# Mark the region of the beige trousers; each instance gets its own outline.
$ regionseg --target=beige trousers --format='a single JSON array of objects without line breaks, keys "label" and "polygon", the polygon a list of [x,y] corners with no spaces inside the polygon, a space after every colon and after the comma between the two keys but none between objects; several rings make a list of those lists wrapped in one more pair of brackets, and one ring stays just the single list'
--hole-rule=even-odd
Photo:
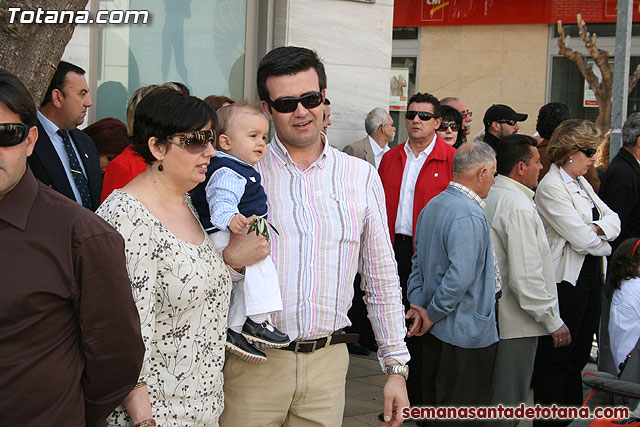
[{"label": "beige trousers", "polygon": [[263,364],[250,364],[228,353],[224,369],[224,385],[225,407],[219,423],[223,427],[238,427],[321,426],[334,427],[342,425],[345,398],[345,383],[349,360],[346,344],[339,344],[326,347],[313,353],[295,353],[291,351],[274,349],[263,349],[269,360]]}]

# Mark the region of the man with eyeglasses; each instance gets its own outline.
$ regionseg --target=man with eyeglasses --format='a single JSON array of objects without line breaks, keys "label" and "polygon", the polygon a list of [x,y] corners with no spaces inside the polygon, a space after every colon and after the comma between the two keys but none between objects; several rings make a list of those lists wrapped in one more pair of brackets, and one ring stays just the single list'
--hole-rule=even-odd
[{"label": "man with eyeglasses", "polygon": [[396,128],[395,124],[389,113],[386,109],[380,107],[376,107],[368,113],[365,119],[365,129],[367,136],[344,147],[343,151],[352,156],[357,157],[368,162],[375,167],[378,168],[383,155],[389,150],[388,144],[394,139]]},{"label": "man with eyeglasses", "polygon": [[463,125],[463,133],[465,143],[469,134],[470,136],[470,126],[472,122],[472,117],[473,113],[467,107],[463,100],[459,98],[455,97],[445,97],[440,100],[441,105],[447,105],[455,109],[462,115]]},{"label": "man with eyeglasses", "polygon": [[29,159],[29,164],[36,178],[55,190],[76,201],[88,209],[95,211],[99,205],[102,185],[102,177],[98,154],[94,143],[89,136],[77,128],[84,121],[88,108],[92,106],[84,69],[61,60],[46,92],[38,114],[38,123],[39,137],[33,154]]},{"label": "man with eyeglasses", "polygon": [[[437,98],[427,93],[417,93],[409,99],[405,117],[408,139],[390,150],[383,157],[378,170],[384,187],[389,231],[398,267],[405,307],[409,308],[407,297],[407,283],[411,269],[411,260],[414,250],[413,237],[418,216],[427,203],[446,188],[452,177],[452,166],[455,149],[447,144],[436,132],[442,122],[439,114],[440,104]],[[412,405],[422,404],[421,367],[421,351],[420,338],[407,339],[411,360],[409,366],[414,375],[409,377],[408,388],[409,398]]]},{"label": "man with eyeglasses", "polygon": [[485,113],[483,121],[485,128],[485,132],[483,141],[492,147],[496,152],[500,138],[517,133],[519,129],[518,123],[526,120],[529,115],[515,112],[511,107],[501,104],[493,104]]},{"label": "man with eyeglasses", "polygon": [[[331,147],[326,135],[322,135],[323,103],[327,82],[324,66],[314,51],[299,47],[288,46],[272,49],[260,62],[257,75],[257,86],[263,109],[273,122],[276,131],[263,160],[254,165],[262,177],[269,204],[269,219],[279,232],[271,234],[271,248],[282,291],[283,311],[273,317],[274,325],[294,340],[289,346],[279,349],[264,348],[268,361],[259,365],[249,365],[235,358],[228,358],[224,370],[225,409],[220,420],[221,426],[308,425],[336,426],[342,423],[345,398],[345,382],[349,359],[346,344],[355,342],[358,337],[341,331],[350,323],[347,314],[353,298],[353,282],[356,272],[360,273],[374,332],[378,341],[380,362],[388,376],[384,390],[384,411],[387,427],[402,424],[401,412],[408,404],[405,383],[409,355],[403,340],[406,332],[405,318],[391,244],[385,231],[382,186],[374,168]],[[410,334],[421,326],[418,313],[413,311],[407,314],[414,320]]]},{"label": "man with eyeglasses", "polygon": [[3,425],[102,426],[105,419],[135,386],[142,364],[144,351],[138,314],[132,295],[125,262],[123,238],[102,219],[38,181],[27,164],[27,157],[32,154],[38,135],[35,103],[22,82],[12,74],[0,68],[0,236],[0,270],[3,276],[0,282],[0,379],[0,419]]}]

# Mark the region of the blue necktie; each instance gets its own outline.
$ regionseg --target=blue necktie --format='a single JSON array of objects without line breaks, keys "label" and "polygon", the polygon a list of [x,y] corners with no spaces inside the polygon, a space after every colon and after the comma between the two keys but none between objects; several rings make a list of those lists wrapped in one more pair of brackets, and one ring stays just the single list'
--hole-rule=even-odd
[{"label": "blue necktie", "polygon": [[83,206],[88,209],[92,210],[92,202],[88,182],[82,171],[78,158],[72,145],[68,131],[60,129],[57,132],[61,137],[63,141],[64,147],[68,157],[72,176],[75,184],[80,194]]}]

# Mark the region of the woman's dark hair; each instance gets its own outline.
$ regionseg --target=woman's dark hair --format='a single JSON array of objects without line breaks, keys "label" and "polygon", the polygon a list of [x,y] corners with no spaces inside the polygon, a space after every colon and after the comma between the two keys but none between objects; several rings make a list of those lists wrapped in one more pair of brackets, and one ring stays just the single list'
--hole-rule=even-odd
[{"label": "woman's dark hair", "polygon": [[549,140],[553,132],[560,123],[571,118],[571,110],[568,105],[558,102],[551,102],[541,107],[537,119],[536,130],[542,138]]},{"label": "woman's dark hair", "polygon": [[462,121],[462,115],[454,108],[447,105],[440,105],[440,116],[443,122],[450,122],[452,121],[456,123],[458,127],[458,132],[456,141],[453,148],[457,148],[463,144],[464,140],[464,133]]},{"label": "woman's dark hair", "polygon": [[25,123],[28,127],[36,126],[37,120],[35,104],[31,95],[23,83],[18,77],[6,70],[0,68],[0,103],[3,103],[7,108],[20,117],[21,122]]},{"label": "woman's dark hair", "polygon": [[129,144],[126,125],[121,121],[112,117],[99,120],[82,130],[89,135],[95,144],[99,155],[109,155],[116,156],[122,152],[126,147]]},{"label": "woman's dark hair", "polygon": [[638,244],[640,238],[635,237],[624,240],[612,255],[608,268],[608,273],[607,278],[609,291],[611,292],[615,289],[620,289],[621,281],[631,279],[640,276],[639,270],[640,264],[640,244]]},{"label": "woman's dark hair", "polygon": [[216,124],[216,114],[212,106],[206,103],[197,97],[189,96],[175,90],[163,86],[153,90],[140,101],[135,110],[133,132],[131,137],[132,149],[144,159],[147,164],[151,164],[156,160],[148,146],[148,140],[152,137],[156,137],[159,144],[168,144],[167,138],[175,134],[187,132],[201,129],[209,123],[213,129]]},{"label": "woman's dark hair", "polygon": [[274,49],[267,53],[260,61],[257,73],[257,87],[260,99],[266,101],[270,99],[270,95],[266,83],[268,77],[274,76],[293,75],[311,68],[314,68],[318,76],[319,86],[320,91],[326,89],[327,85],[327,79],[324,66],[316,52],[307,48],[291,46],[282,46]]}]

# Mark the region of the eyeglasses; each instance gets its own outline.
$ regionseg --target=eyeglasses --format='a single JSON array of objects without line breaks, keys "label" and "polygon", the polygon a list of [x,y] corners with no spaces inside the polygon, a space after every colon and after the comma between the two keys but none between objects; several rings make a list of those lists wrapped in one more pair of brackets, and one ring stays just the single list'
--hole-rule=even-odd
[{"label": "eyeglasses", "polygon": [[458,124],[454,122],[448,123],[444,122],[443,121],[438,129],[438,131],[446,132],[449,129],[454,132],[459,130]]},{"label": "eyeglasses", "polygon": [[9,147],[17,145],[23,142],[27,137],[29,132],[29,128],[26,124],[22,123],[0,123],[0,147]]},{"label": "eyeglasses", "polygon": [[406,111],[405,114],[405,118],[408,120],[414,120],[416,116],[417,115],[421,121],[427,121],[437,117],[438,116],[434,114],[429,112],[417,111]]},{"label": "eyeglasses", "polygon": [[473,116],[473,112],[469,110],[465,110],[465,111],[460,112],[463,118],[467,118],[467,117],[471,118]]},{"label": "eyeglasses", "polygon": [[581,152],[584,154],[589,158],[595,155],[597,150],[593,148],[580,148],[577,150]]},{"label": "eyeglasses", "polygon": [[496,120],[496,122],[501,123],[507,124],[511,126],[513,126],[518,122],[515,120],[508,120],[505,119],[501,120]]},{"label": "eyeglasses", "polygon": [[304,108],[309,109],[316,108],[324,102],[322,92],[312,92],[299,97],[284,97],[273,100],[268,99],[266,102],[279,113],[289,113],[293,112],[297,109],[298,103],[301,103]]},{"label": "eyeglasses", "polygon": [[[186,133],[181,133],[173,135],[167,138],[172,144],[176,145],[192,154],[199,154],[206,150],[209,144],[215,142],[215,134],[214,130],[200,130]],[[179,142],[174,142],[173,137],[179,137]]]},{"label": "eyeglasses", "polygon": [[390,122],[392,123],[384,123],[380,125],[380,127],[389,126],[393,127],[394,128],[396,127],[394,122]]}]

